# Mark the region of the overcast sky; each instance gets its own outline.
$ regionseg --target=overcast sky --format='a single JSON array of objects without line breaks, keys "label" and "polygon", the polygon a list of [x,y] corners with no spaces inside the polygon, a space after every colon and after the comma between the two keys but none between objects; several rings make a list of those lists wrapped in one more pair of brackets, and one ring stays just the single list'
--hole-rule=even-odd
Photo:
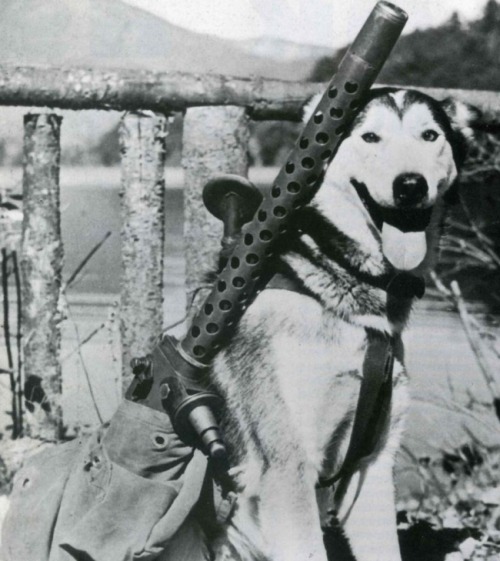
[{"label": "overcast sky", "polygon": [[[375,0],[125,0],[130,4],[151,12],[175,24],[198,32],[239,39],[261,36],[271,36],[303,43],[310,43],[333,47],[343,46],[352,40],[375,3]],[[450,17],[452,11],[457,11],[464,19],[471,19],[481,14],[486,0],[394,0],[397,4],[408,12],[410,18],[405,31],[437,25]]]}]

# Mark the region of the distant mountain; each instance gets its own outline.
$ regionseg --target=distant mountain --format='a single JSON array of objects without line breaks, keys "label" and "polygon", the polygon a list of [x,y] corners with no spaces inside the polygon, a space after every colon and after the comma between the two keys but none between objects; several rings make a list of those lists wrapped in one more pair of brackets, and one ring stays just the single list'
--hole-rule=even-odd
[{"label": "distant mountain", "polygon": [[0,0],[0,63],[51,65],[78,65],[98,67],[148,68],[156,70],[219,73],[242,76],[257,75],[291,80],[304,79],[309,75],[317,58],[328,53],[321,49],[267,39],[245,42],[225,40],[193,32],[169,23],[155,16],[117,0]]},{"label": "distant mountain", "polygon": [[[106,68],[149,69],[163,71],[180,71],[198,73],[218,73],[237,76],[259,76],[290,80],[301,80],[309,76],[317,60],[331,52],[327,49],[267,38],[253,39],[249,41],[232,41],[193,32],[167,22],[160,18],[118,0],[0,0],[0,64],[72,66],[84,66]],[[62,144],[65,161],[82,164],[92,164],[98,150],[103,150],[103,142],[116,141],[116,127],[119,117],[119,113],[89,111],[83,112],[59,111],[64,117]],[[21,158],[22,116],[28,108],[0,108],[0,163],[19,163]]]},{"label": "distant mountain", "polygon": [[248,53],[262,57],[271,58],[282,61],[315,60],[325,56],[332,56],[334,53],[334,49],[315,45],[306,45],[290,41],[263,36],[256,38],[238,41],[237,44],[238,48]]}]

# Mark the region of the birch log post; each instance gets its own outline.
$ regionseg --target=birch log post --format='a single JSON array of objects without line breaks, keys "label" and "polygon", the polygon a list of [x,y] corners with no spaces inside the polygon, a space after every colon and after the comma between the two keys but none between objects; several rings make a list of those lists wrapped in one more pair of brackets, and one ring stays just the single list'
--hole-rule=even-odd
[{"label": "birch log post", "polygon": [[24,119],[24,164],[23,187],[24,211],[21,264],[23,282],[22,289],[23,349],[24,353],[25,399],[32,414],[27,417],[27,434],[49,440],[59,439],[62,435],[62,420],[61,397],[62,384],[60,358],[61,336],[60,323],[61,319],[60,302],[63,249],[61,237],[59,176],[60,168],[60,135],[61,117],[54,114],[27,114]]},{"label": "birch log post", "polygon": [[[184,204],[184,230],[186,265],[186,287],[189,305],[195,291],[205,283],[204,279],[207,273],[214,270],[220,247],[223,228],[222,222],[212,216],[206,209],[202,200],[202,191],[207,181],[215,175],[223,173],[230,173],[247,176],[248,170],[248,144],[249,138],[248,117],[244,108],[234,106],[188,108],[184,119],[182,160],[185,173]],[[193,304],[200,301],[202,292]]]},{"label": "birch log post", "polygon": [[123,390],[127,389],[132,379],[130,365],[131,358],[147,355],[153,348],[155,341],[161,333],[163,325],[163,264],[164,242],[164,169],[166,153],[167,119],[164,115],[149,113],[128,113],[122,120],[120,128],[120,142],[122,157],[122,172],[121,187],[123,224],[122,229],[122,278],[120,323],[122,352]]}]

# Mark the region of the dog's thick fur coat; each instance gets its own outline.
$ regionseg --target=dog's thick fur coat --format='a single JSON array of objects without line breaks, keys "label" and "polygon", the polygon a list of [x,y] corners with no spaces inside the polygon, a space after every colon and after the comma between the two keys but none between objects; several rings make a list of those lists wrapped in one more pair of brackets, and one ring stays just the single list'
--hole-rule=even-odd
[{"label": "dog's thick fur coat", "polygon": [[[217,560],[326,561],[316,489],[317,479],[337,473],[345,455],[355,413],[368,329],[391,335],[396,342],[390,421],[378,437],[377,449],[361,462],[355,474],[331,494],[329,508],[335,511],[358,561],[400,561],[394,502],[393,463],[401,435],[408,398],[408,384],[404,366],[401,334],[410,312],[413,299],[389,295],[380,280],[401,269],[420,272],[432,259],[445,194],[455,182],[472,112],[451,102],[441,103],[416,92],[386,88],[372,91],[345,137],[315,199],[296,216],[296,236],[291,236],[275,262],[276,270],[301,288],[296,291],[274,288],[261,291],[242,318],[229,346],[215,358],[212,378],[227,403],[222,427],[230,448],[234,477],[239,491],[234,514],[214,548]],[[426,231],[405,233],[383,222],[383,214],[405,212],[407,216],[432,208],[432,217]],[[408,200],[396,183],[413,186],[416,178],[420,192]],[[314,100],[306,111],[306,119],[315,107]]]}]

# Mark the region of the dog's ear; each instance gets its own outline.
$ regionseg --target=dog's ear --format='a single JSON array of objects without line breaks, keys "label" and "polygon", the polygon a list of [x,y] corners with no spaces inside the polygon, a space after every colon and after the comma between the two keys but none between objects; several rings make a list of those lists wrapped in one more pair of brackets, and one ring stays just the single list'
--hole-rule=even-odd
[{"label": "dog's ear", "polygon": [[[449,119],[452,131],[452,146],[455,159],[460,169],[466,168],[473,172],[475,165],[484,164],[485,155],[493,159],[496,153],[495,148],[499,146],[497,137],[500,133],[500,121],[494,117],[485,114],[475,106],[450,98],[441,101],[441,106]],[[444,195],[452,197],[458,192],[456,184]]]},{"label": "dog's ear", "polygon": [[477,108],[471,105],[452,98],[446,98],[441,103],[442,108],[448,117],[453,131],[462,135],[467,140],[472,139],[474,135],[474,130],[483,117],[481,111]]},{"label": "dog's ear", "polygon": [[[500,133],[500,121],[494,116],[485,114],[476,107],[466,103],[449,98],[441,102],[442,108],[448,117],[454,135],[460,140],[460,138],[465,149],[465,154],[470,156],[474,149],[488,142],[488,138],[496,138]],[[495,140],[493,144],[498,145],[498,140]]]},{"label": "dog's ear", "polygon": [[446,98],[441,102],[441,106],[450,120],[453,130],[460,132],[467,138],[471,138],[476,133],[481,132],[493,134],[500,134],[500,121],[495,117],[485,114],[479,109],[473,105],[450,98]]},{"label": "dog's ear", "polygon": [[309,99],[304,105],[302,109],[303,110],[302,121],[304,124],[307,123],[312,116],[322,96],[321,94],[317,94]]},{"label": "dog's ear", "polygon": [[[475,124],[481,120],[482,116],[481,112],[473,106],[452,98],[446,98],[440,104],[449,121],[451,130],[448,138],[451,144],[455,162],[458,170],[462,169],[468,153],[475,142]],[[454,181],[450,188],[445,192],[444,199],[447,204],[453,205],[459,202],[459,196],[458,181]]]},{"label": "dog's ear", "polygon": [[461,169],[468,155],[478,142],[478,134],[482,129],[485,121],[482,112],[476,107],[467,103],[451,98],[446,98],[441,102],[441,106],[449,121],[451,129],[451,134],[449,137],[452,147],[454,156],[458,169]]}]

